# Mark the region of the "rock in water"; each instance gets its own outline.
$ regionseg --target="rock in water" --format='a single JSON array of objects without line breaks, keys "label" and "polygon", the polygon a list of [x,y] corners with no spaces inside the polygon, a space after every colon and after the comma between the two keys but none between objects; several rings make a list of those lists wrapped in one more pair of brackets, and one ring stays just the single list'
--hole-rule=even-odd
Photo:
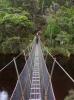
[{"label": "rock in water", "polygon": [[2,91],[1,93],[0,91],[0,100],[8,100],[8,93],[6,91]]}]

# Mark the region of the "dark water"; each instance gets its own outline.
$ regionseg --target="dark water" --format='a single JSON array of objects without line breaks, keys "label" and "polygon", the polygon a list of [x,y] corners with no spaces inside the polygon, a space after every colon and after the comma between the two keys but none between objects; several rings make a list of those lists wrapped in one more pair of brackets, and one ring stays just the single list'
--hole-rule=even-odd
[{"label": "dark water", "polygon": [[[16,84],[17,78],[17,77],[16,73],[15,68],[13,61],[5,70],[0,73],[0,89],[1,91],[4,90],[8,92],[8,93],[10,97]],[[15,57],[19,54],[13,54],[15,55],[11,54],[5,55],[1,54],[0,57],[0,69],[4,66],[10,61],[14,58],[12,57]],[[24,56],[22,55],[23,56],[19,56],[21,57],[17,59],[16,62],[18,67],[19,73],[21,72],[24,66],[25,62]]]},{"label": "dark water", "polygon": [[[60,68],[57,64],[55,66],[53,75],[52,80],[54,91],[56,99],[57,100],[64,100],[64,99],[68,94],[69,90],[74,89],[74,83],[72,83],[72,82]],[[68,58],[60,54],[56,55],[55,56],[58,61],[69,74],[74,78],[74,55],[71,55],[70,58]],[[47,60],[47,66],[50,73],[51,67],[49,66],[52,66],[53,61],[48,55]]]},{"label": "dark water", "polygon": [[[64,100],[64,98],[68,93],[69,90],[74,88],[74,86],[72,82],[70,80],[64,73],[56,64],[55,67],[53,75],[52,80],[54,91],[56,98],[56,100]],[[0,73],[0,90],[6,90],[8,93],[10,97],[12,93],[16,83],[17,79],[16,71],[15,70],[14,63],[11,63],[10,66],[7,67],[4,71]],[[57,55],[55,55],[55,56],[61,65],[64,66],[64,67],[73,78],[74,78],[74,55],[71,55],[70,58],[64,57],[63,55],[59,54]],[[6,55],[0,54],[0,69],[10,61],[14,58],[12,57],[14,57],[18,54],[8,54]],[[25,63],[24,56],[22,55],[21,57],[16,60],[19,71],[19,73],[21,72]],[[53,60],[48,56],[47,59],[47,67],[49,71],[50,72]]]}]

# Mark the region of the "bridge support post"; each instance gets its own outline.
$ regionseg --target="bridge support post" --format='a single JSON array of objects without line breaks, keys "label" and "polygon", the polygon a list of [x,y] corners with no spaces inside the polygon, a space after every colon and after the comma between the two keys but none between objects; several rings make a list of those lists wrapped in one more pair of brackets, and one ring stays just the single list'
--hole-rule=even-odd
[{"label": "bridge support post", "polygon": [[23,52],[25,60],[26,62],[26,55],[24,49]]},{"label": "bridge support post", "polygon": [[52,78],[53,73],[56,61],[56,58],[54,58],[54,61],[52,67],[51,72],[50,76],[51,74],[51,78]]},{"label": "bridge support post", "polygon": [[23,89],[22,90],[21,80],[20,79],[18,70],[15,57],[13,59],[14,63],[17,76],[20,87],[22,96],[22,100],[24,100]]}]

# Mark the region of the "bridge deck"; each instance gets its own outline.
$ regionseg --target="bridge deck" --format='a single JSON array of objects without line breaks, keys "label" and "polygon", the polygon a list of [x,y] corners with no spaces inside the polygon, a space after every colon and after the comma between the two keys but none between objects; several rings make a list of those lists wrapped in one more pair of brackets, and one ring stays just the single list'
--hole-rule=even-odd
[{"label": "bridge deck", "polygon": [[28,59],[27,60],[25,65],[20,75],[15,88],[12,95],[10,100],[55,100],[55,97],[53,91],[51,79],[49,79],[49,74],[44,60],[43,53],[41,48],[40,41],[38,44],[34,43],[30,54]]},{"label": "bridge deck", "polygon": [[39,59],[38,46],[39,45],[36,45],[35,54],[34,64],[32,76],[32,80],[30,92],[30,99],[28,100],[41,100],[41,92],[40,79],[40,72]]}]

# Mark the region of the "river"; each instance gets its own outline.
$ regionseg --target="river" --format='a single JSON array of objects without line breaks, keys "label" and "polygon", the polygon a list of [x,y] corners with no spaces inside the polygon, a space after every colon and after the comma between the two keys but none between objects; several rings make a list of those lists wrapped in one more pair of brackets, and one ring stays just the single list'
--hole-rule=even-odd
[{"label": "river", "polygon": [[[70,80],[59,67],[60,66],[55,65],[54,74],[53,72],[52,81],[53,86],[56,99],[57,100],[64,100],[65,96],[67,95],[69,90],[72,89],[74,89],[74,85]],[[10,97],[12,93],[16,83],[17,79],[17,77],[14,65],[15,64],[11,63],[10,66],[7,67],[4,71],[0,73],[0,91],[4,90],[8,92],[8,93]],[[65,67],[64,68],[68,71],[70,75],[74,78],[74,66],[73,68],[74,64],[74,55],[71,55],[69,58],[64,56],[60,54],[56,55],[55,56],[61,65]],[[17,55],[18,54],[11,54],[3,55],[5,54],[0,54],[0,69],[10,61],[11,61],[13,57]],[[21,72],[25,63],[24,56],[22,55],[21,57],[17,59],[17,65],[19,70],[19,74]],[[47,67],[49,72],[50,72],[53,60],[48,56],[47,59]]]}]

